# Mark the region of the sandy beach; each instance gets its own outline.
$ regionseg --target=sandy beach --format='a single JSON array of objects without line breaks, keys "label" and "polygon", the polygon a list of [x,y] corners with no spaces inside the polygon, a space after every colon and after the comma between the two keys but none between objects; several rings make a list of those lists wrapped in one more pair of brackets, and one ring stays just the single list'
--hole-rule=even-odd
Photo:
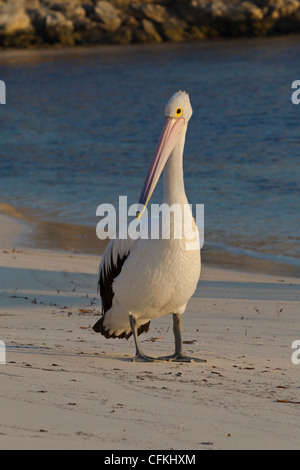
[{"label": "sandy beach", "polygon": [[[6,364],[0,365],[0,449],[189,449],[299,449],[299,366],[292,364],[292,341],[299,339],[300,279],[212,268],[204,263],[200,282],[183,318],[183,329],[186,351],[207,360],[206,364],[146,363],[133,363],[134,347],[132,340],[108,340],[91,330],[100,313],[100,302],[96,294],[97,272],[100,256],[55,250],[24,248],[20,242],[25,227],[22,221],[6,215],[0,217],[1,230],[0,269],[0,314],[1,318],[0,339],[6,343]],[[142,345],[146,352],[153,355],[169,354],[174,349],[171,317],[164,317],[152,322],[150,332],[142,337]]]}]

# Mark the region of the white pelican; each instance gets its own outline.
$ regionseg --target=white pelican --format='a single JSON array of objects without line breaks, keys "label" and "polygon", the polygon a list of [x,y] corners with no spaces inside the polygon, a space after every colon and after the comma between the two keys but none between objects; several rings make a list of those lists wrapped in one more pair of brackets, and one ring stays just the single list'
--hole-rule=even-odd
[{"label": "white pelican", "polygon": [[[207,362],[200,359],[194,359],[183,354],[182,328],[181,316],[186,309],[187,303],[195,291],[201,272],[200,249],[186,250],[186,241],[195,237],[198,231],[190,209],[184,219],[184,223],[188,222],[194,228],[191,234],[178,239],[171,235],[170,239],[113,239],[109,243],[100,262],[98,285],[102,302],[102,316],[93,328],[95,332],[101,333],[107,338],[128,338],[133,334],[136,350],[134,361],[147,361],[166,360],[182,362]],[[192,115],[192,110],[188,94],[179,90],[168,102],[165,108],[166,122],[140,197],[140,204],[146,206],[164,168],[164,202],[170,206],[177,203],[182,207],[188,203],[184,188],[183,169],[183,153],[188,122]],[[175,342],[175,353],[171,356],[155,358],[147,356],[142,352],[138,339],[140,334],[149,330],[150,320],[172,313]]]}]

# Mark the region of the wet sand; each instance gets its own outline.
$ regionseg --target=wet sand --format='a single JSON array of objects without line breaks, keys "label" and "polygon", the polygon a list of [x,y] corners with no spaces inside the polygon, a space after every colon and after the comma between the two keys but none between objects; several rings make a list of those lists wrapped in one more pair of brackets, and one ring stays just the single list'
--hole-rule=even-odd
[{"label": "wet sand", "polygon": [[[39,219],[25,210],[21,212],[10,205],[0,203],[0,246],[19,246],[27,248],[37,248],[50,250],[53,249],[72,252],[76,252],[99,255],[103,253],[108,242],[100,240],[96,237],[96,228],[92,227],[57,222],[45,221]],[[13,239],[10,238],[9,233],[13,233]]]}]

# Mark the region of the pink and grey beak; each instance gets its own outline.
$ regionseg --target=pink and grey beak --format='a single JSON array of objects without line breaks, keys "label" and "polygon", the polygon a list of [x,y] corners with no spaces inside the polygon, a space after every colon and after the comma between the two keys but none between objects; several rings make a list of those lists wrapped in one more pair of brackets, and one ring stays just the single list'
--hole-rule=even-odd
[{"label": "pink and grey beak", "polygon": [[140,218],[147,205],[156,186],[162,172],[169,157],[179,140],[185,125],[185,118],[175,118],[167,117],[162,133],[146,179],[140,196],[139,203],[143,207],[140,212],[137,212],[137,218]]}]

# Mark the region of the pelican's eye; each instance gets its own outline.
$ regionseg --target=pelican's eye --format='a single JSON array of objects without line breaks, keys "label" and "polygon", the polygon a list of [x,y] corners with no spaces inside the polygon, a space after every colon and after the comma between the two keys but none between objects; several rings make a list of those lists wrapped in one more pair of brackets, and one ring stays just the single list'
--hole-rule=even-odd
[{"label": "pelican's eye", "polygon": [[180,117],[183,113],[183,109],[181,108],[177,108],[175,115],[176,117]]}]

